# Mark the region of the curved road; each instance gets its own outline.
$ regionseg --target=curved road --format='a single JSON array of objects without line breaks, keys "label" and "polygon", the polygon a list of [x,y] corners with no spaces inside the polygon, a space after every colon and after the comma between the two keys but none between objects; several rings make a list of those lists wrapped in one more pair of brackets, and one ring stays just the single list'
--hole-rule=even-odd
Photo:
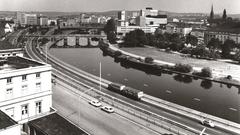
[{"label": "curved road", "polygon": [[[103,88],[102,91],[117,98],[119,98],[132,104],[136,106],[138,106],[152,112],[162,116],[170,119],[174,121],[176,121],[185,125],[193,128],[199,131],[200,134],[200,131],[206,127],[200,124],[200,123],[187,118],[176,114],[172,114],[172,113],[165,110],[166,109],[161,108],[148,104],[141,102],[137,102],[130,99],[124,97],[115,93],[111,92],[106,89]],[[35,47],[37,46],[31,43],[37,38],[31,38],[31,40],[29,40],[26,48],[30,55],[35,59],[40,60],[39,58],[44,59],[42,55],[40,54],[39,53]],[[76,75],[70,72],[63,70],[60,66],[53,62],[52,64],[53,68],[58,69],[66,74],[71,74],[71,76],[78,80],[98,89],[99,86],[90,82],[87,81],[78,75]],[[230,135],[233,133],[229,133],[216,128],[208,128],[207,126],[206,132],[207,134],[218,135]],[[47,61],[51,62],[50,60]],[[37,57],[34,56],[37,55]]]}]

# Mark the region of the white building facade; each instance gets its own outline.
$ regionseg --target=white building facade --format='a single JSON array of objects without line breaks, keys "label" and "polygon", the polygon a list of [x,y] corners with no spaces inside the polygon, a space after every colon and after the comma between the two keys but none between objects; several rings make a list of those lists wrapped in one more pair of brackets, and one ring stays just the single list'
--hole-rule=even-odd
[{"label": "white building facade", "polygon": [[146,33],[154,33],[158,27],[151,27],[147,26],[143,27],[139,26],[119,26],[118,25],[117,30],[118,35],[124,36],[131,31],[133,31],[137,29],[141,29],[142,30]]},{"label": "white building facade", "polygon": [[50,113],[52,105],[52,96],[51,73],[51,66],[46,64],[40,63],[26,58],[18,57],[8,57],[7,59],[0,62],[0,87],[1,85],[0,92],[0,109],[13,119],[19,123],[22,124],[34,119]]},{"label": "white building facade", "polygon": [[15,56],[23,57],[24,53],[22,48],[18,48],[16,49],[10,49],[4,50],[0,50],[0,58],[4,58],[8,57]]},{"label": "white building facade", "polygon": [[221,31],[205,31],[204,34],[204,42],[207,44],[212,38],[216,38],[218,39],[223,43],[228,39],[230,39],[234,41],[235,43],[240,44],[240,32],[236,33],[233,33]]}]

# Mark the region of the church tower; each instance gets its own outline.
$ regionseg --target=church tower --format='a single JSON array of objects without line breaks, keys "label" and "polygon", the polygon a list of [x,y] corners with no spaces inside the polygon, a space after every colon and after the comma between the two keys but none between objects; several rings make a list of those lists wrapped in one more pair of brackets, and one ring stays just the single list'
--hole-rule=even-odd
[{"label": "church tower", "polygon": [[210,15],[210,20],[213,20],[214,18],[214,17],[213,4],[212,5]]}]

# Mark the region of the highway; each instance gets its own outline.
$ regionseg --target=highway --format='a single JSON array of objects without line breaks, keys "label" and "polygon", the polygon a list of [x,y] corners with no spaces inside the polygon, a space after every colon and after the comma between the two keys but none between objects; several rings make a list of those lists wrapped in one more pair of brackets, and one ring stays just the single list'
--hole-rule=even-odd
[{"label": "highway", "polygon": [[[103,92],[115,97],[123,100],[134,105],[145,109],[162,116],[172,120],[178,122],[195,129],[199,131],[200,134],[200,131],[206,126],[203,126],[198,122],[192,120],[181,116],[176,115],[178,114],[173,114],[161,108],[142,102],[137,102],[130,99],[124,97],[115,93],[109,91],[103,88],[102,90]],[[64,69],[63,69],[58,65],[55,64],[57,63],[51,63],[54,69],[57,69],[61,71],[65,74],[67,75],[71,74],[72,77],[80,82],[82,82],[86,83],[86,84],[98,89],[99,86],[93,83],[87,81],[77,74],[67,71]],[[34,43],[34,38],[31,38],[30,42],[29,40],[29,43],[26,48],[30,55],[33,57],[36,55],[34,54],[39,55],[33,59],[38,59],[41,58],[44,59],[42,55],[41,56],[34,46],[33,48],[32,45],[32,40]],[[227,135],[232,133],[225,132],[215,128],[208,128],[208,126],[206,131],[208,134],[219,135]],[[51,62],[50,60],[47,61]],[[37,58],[38,56],[39,58]]]}]

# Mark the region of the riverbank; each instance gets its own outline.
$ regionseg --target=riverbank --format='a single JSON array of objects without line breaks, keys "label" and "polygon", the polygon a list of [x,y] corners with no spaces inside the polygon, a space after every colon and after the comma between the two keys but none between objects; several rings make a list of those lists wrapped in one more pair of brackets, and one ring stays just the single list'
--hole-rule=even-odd
[{"label": "riverbank", "polygon": [[[233,85],[238,86],[240,86],[240,75],[239,77],[240,71],[240,65],[238,65],[227,63],[220,61],[214,61],[198,59],[188,58],[190,57],[184,57],[179,54],[168,53],[160,51],[154,48],[120,48],[116,45],[113,45],[109,44],[109,47],[113,50],[117,51],[118,50],[122,52],[124,54],[135,58],[139,58],[143,59],[146,57],[151,57],[155,60],[153,62],[161,65],[165,65],[174,66],[176,62],[177,63],[188,64],[192,66],[194,71],[200,72],[203,67],[210,67],[212,70],[212,78],[205,78],[205,80],[206,79],[221,83]],[[227,81],[221,78],[225,78],[229,75],[232,76],[232,81]],[[204,78],[200,77],[198,77],[203,79],[204,79]]]}]

